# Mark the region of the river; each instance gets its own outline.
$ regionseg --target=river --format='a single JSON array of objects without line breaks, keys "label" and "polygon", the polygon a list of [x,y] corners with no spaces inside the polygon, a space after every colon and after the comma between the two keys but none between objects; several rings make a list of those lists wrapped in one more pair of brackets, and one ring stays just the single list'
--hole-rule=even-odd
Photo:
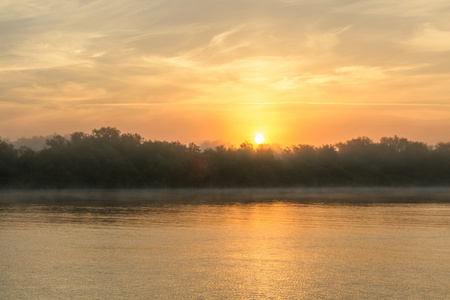
[{"label": "river", "polygon": [[88,191],[65,190],[59,191],[0,191],[0,299],[377,299],[449,299],[450,292],[450,189],[302,189],[194,190]]}]

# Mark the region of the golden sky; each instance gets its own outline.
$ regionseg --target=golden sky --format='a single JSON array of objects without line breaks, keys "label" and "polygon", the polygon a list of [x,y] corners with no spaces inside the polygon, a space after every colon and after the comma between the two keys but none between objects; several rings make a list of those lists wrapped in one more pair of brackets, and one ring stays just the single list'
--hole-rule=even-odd
[{"label": "golden sky", "polygon": [[102,126],[114,126],[125,132],[138,132],[148,139],[201,143],[206,140],[239,143],[252,140],[257,131],[263,133],[268,143],[318,145],[343,141],[360,136],[367,136],[377,141],[380,137],[397,135],[433,144],[450,140],[450,6],[448,0],[363,0],[359,1],[341,0],[117,0],[0,0],[0,136],[10,138],[57,133],[65,134],[77,131],[89,132]]}]

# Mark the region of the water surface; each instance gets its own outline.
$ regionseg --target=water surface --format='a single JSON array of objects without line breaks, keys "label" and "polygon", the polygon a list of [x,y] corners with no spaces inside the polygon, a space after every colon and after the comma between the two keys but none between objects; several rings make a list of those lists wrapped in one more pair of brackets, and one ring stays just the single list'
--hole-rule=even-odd
[{"label": "water surface", "polygon": [[0,193],[0,299],[11,299],[247,299],[257,298],[280,299],[350,299],[373,298],[446,299],[450,296],[450,189],[280,189],[276,190],[83,191],[12,191]]}]

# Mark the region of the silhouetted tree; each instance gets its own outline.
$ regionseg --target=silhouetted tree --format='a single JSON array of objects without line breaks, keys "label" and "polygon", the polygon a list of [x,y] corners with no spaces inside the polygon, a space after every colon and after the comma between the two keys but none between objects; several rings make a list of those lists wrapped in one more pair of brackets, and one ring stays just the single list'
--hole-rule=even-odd
[{"label": "silhouetted tree", "polygon": [[103,127],[92,130],[91,134],[75,132],[68,138],[58,135],[48,139],[44,149],[37,151],[24,147],[17,149],[12,145],[4,141],[0,141],[0,187],[89,187],[104,188],[143,187],[203,187],[298,186],[381,185],[387,186],[398,185],[450,185],[450,143],[439,143],[433,147],[424,144],[397,137],[384,137],[377,143],[366,137],[359,137],[345,142],[317,147],[309,145],[296,145],[285,149],[280,153],[276,153],[268,146],[263,144],[256,147],[246,141],[237,148],[221,146],[201,150],[194,142],[187,145],[178,142],[144,140],[139,134],[123,133],[113,127]]},{"label": "silhouetted tree", "polygon": [[0,186],[5,186],[13,183],[18,171],[17,168],[18,152],[13,145],[6,142],[0,140]]}]

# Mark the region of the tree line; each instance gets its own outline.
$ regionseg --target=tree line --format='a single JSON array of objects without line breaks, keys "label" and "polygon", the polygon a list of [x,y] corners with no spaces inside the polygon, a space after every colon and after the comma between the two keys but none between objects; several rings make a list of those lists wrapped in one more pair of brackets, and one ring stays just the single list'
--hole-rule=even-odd
[{"label": "tree line", "polygon": [[11,144],[0,140],[0,187],[5,188],[133,188],[222,187],[272,187],[295,186],[450,186],[450,142],[437,144],[433,146],[399,137],[384,137],[377,143],[366,137],[360,137],[341,143],[317,147],[309,145],[295,145],[278,152],[263,144],[256,147],[246,141],[238,147],[219,146],[202,150],[194,143],[187,145],[177,142],[144,140],[139,134],[122,133],[117,128],[109,127],[94,129],[91,134],[82,132],[74,132],[67,138],[57,135],[46,141],[46,148],[36,151],[24,146],[17,149]]}]

